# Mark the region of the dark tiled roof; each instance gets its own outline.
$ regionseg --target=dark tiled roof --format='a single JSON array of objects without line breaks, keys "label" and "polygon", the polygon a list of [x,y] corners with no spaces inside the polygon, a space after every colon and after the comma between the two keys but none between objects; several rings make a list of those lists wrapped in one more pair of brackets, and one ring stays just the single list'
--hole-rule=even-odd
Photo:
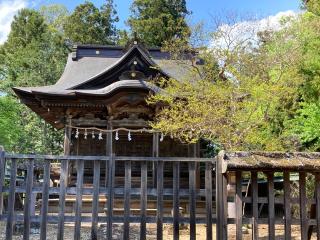
[{"label": "dark tiled roof", "polygon": [[178,80],[190,76],[192,71],[192,68],[188,60],[178,62],[173,60],[169,60],[169,54],[160,50],[161,49],[156,48],[145,50],[138,45],[134,45],[126,51],[123,47],[113,46],[82,45],[76,47],[73,52],[69,54],[65,69],[62,75],[55,85],[36,87],[18,87],[13,89],[17,91],[30,92],[36,92],[62,94],[69,93],[71,89],[76,90],[78,86],[89,81],[93,81],[97,77],[107,73],[111,69],[121,65],[129,54],[136,49],[149,61],[151,65],[158,68],[160,72],[167,76]]}]

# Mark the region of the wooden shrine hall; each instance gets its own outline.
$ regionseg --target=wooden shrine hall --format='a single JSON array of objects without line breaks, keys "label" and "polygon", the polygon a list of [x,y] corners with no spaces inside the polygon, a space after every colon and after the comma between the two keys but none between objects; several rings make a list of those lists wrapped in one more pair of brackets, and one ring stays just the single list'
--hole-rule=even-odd
[{"label": "wooden shrine hall", "polygon": [[[75,46],[69,55],[65,69],[60,79],[54,85],[37,87],[17,87],[13,89],[24,104],[57,129],[65,129],[64,155],[73,155],[108,156],[112,154],[116,156],[149,157],[200,157],[199,144],[187,145],[160,133],[150,132],[149,124],[162,106],[151,106],[146,103],[147,96],[163,90],[157,85],[157,79],[164,78],[184,79],[191,71],[191,65],[179,64],[175,61],[170,59],[170,54],[162,51],[158,48],[146,48],[134,40],[128,47],[83,45]],[[84,176],[84,183],[92,182],[92,165],[86,161]],[[121,174],[123,166],[116,166],[116,174]],[[77,172],[74,165],[71,169],[71,176]],[[101,181],[104,175],[102,167]],[[113,130],[111,133],[103,130]],[[186,55],[185,59],[192,57]],[[202,62],[196,61],[197,64]]]}]

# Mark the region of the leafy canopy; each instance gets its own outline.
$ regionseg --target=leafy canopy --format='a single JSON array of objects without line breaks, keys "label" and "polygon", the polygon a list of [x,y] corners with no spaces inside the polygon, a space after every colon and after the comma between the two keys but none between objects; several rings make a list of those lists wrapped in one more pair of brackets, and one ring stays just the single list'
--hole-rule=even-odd
[{"label": "leafy canopy", "polygon": [[61,133],[54,130],[24,105],[18,102],[13,93],[11,88],[18,86],[38,86],[52,84],[59,78],[63,70],[68,49],[60,32],[53,29],[41,14],[35,10],[27,9],[22,9],[15,17],[12,23],[12,29],[6,42],[0,48],[0,91],[6,93],[5,97],[0,97],[1,105],[0,113],[1,117],[0,132],[7,136],[2,138],[0,144],[5,146],[7,151],[14,151],[30,153],[33,152],[39,152],[58,153],[61,149]]},{"label": "leafy canopy", "polygon": [[288,19],[290,25],[284,21],[282,31],[269,33],[266,40],[255,46],[242,42],[235,44],[236,40],[221,27],[212,35],[214,40],[218,41],[221,36],[233,43],[231,48],[224,47],[232,44],[222,44],[222,47],[202,48],[199,57],[205,59],[204,65],[195,67],[189,77],[178,81],[172,79],[166,84],[165,92],[150,97],[150,103],[164,102],[167,106],[160,111],[154,123],[153,127],[188,142],[194,142],[200,139],[207,139],[221,145],[226,149],[231,150],[289,150],[296,147],[294,140],[291,136],[285,134],[285,124],[295,113],[298,107],[301,96],[300,88],[305,84],[305,79],[301,72],[300,64],[304,52],[299,41],[294,36],[296,29],[289,27],[294,25],[294,19]]},{"label": "leafy canopy", "polygon": [[187,38],[190,34],[190,30],[188,25],[186,21],[186,16],[191,13],[187,10],[186,1],[184,0],[176,0],[172,1],[166,0],[134,0],[131,9],[132,15],[129,17],[128,22],[132,32],[136,33],[139,38],[148,46],[161,46],[167,41],[169,41],[175,38]]},{"label": "leafy canopy", "polygon": [[117,30],[114,24],[119,21],[116,10],[113,5],[113,0],[107,0],[105,4],[99,9],[92,3],[87,1],[84,3],[77,6],[72,14],[66,18],[63,28],[66,36],[72,43],[93,44],[114,44],[116,40],[116,36]]}]

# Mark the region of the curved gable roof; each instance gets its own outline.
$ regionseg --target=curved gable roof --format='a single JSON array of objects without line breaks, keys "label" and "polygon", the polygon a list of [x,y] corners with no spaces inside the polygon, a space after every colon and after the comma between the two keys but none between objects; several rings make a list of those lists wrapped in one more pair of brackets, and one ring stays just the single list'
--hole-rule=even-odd
[{"label": "curved gable roof", "polygon": [[12,89],[18,94],[20,92],[28,93],[37,92],[37,93],[58,94],[66,94],[71,92],[80,88],[84,90],[88,83],[93,83],[100,77],[106,76],[115,69],[123,64],[128,60],[136,55],[140,55],[150,68],[156,69],[160,73],[165,76],[179,80],[191,75],[190,72],[194,71],[193,70],[189,60],[178,62],[170,59],[170,53],[162,52],[159,48],[148,49],[148,50],[137,44],[130,47],[126,52],[124,48],[115,46],[104,46],[82,45],[75,47],[73,52],[69,54],[65,69],[59,80],[53,85],[37,87],[17,87]]}]

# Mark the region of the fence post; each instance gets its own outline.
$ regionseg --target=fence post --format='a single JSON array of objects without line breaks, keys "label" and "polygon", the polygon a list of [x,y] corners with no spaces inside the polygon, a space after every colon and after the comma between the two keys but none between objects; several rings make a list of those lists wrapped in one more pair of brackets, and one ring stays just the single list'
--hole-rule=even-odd
[{"label": "fence post", "polygon": [[4,182],[5,168],[5,152],[3,146],[0,146],[0,215],[2,215],[3,211],[3,192],[2,194]]},{"label": "fence post", "polygon": [[220,151],[217,158],[216,163],[216,210],[217,216],[216,231],[216,239],[227,240],[227,190],[226,183],[227,185],[226,172],[226,163],[224,159],[225,155],[225,151]]}]

